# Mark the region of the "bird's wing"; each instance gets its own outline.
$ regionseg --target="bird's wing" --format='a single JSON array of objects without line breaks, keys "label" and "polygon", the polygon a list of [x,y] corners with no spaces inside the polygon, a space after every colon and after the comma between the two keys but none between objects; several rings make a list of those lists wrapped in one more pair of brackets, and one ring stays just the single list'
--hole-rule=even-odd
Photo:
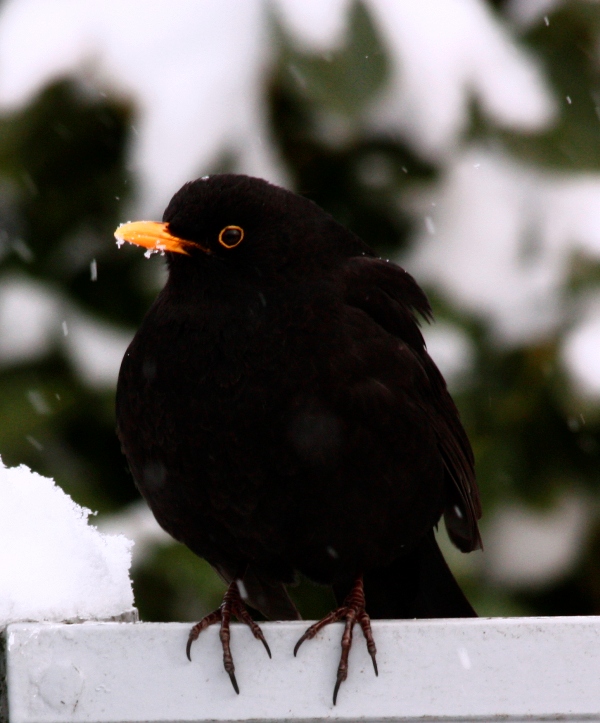
[{"label": "bird's wing", "polygon": [[424,293],[410,275],[397,265],[378,258],[364,256],[349,259],[344,266],[344,275],[346,303],[363,311],[388,333],[402,341],[414,365],[423,371],[414,376],[420,386],[415,397],[424,410],[435,433],[448,476],[452,483],[448,488],[444,516],[449,535],[456,546],[464,552],[480,548],[481,542],[477,521],[481,515],[481,505],[475,478],[473,453],[468,439],[460,421],[458,411],[448,391],[443,377],[428,354],[418,323],[418,316],[431,320],[431,309]]}]

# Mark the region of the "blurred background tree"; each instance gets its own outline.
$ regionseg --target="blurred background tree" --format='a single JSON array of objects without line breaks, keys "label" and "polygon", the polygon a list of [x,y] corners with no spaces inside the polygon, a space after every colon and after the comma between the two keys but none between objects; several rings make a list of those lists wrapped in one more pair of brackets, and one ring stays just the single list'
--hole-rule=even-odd
[{"label": "blurred background tree", "polygon": [[[483,534],[487,552],[463,557],[440,538],[452,565],[481,615],[600,613],[600,403],[600,4],[594,2],[462,1],[332,3],[326,19],[339,29],[323,40],[311,5],[285,0],[268,7],[256,2],[252,26],[240,30],[254,35],[254,102],[245,95],[251,81],[234,81],[246,62],[235,54],[231,67],[217,68],[235,40],[223,3],[206,3],[202,10],[180,4],[182,29],[192,13],[216,38],[204,59],[183,53],[165,73],[167,85],[149,102],[142,80],[126,93],[113,76],[127,69],[113,58],[112,74],[90,71],[89,57],[75,64],[67,52],[48,66],[44,52],[67,41],[61,35],[36,51],[39,68],[18,101],[8,99],[10,48],[29,44],[23,29],[73,11],[72,4],[11,0],[0,15],[0,99],[5,109],[0,120],[0,453],[6,465],[24,464],[55,479],[77,502],[99,512],[99,525],[136,538],[133,573],[136,602],[144,620],[194,620],[219,603],[223,586],[208,566],[161,533],[140,501],[116,441],[113,405],[118,363],[131,336],[165,278],[162,259],[145,260],[136,248],[117,249],[111,238],[117,224],[144,213],[158,217],[173,191],[151,186],[170,174],[147,153],[149,107],[162,104],[184,136],[182,152],[198,174],[232,169],[268,176],[313,199],[384,255],[400,261],[427,288],[438,324],[425,330],[430,350],[448,379],[474,447],[484,506]],[[322,615],[329,603],[325,591],[303,580],[293,592],[306,618]],[[203,74],[201,121],[194,125],[186,115],[195,87],[187,73],[196,62]],[[160,12],[141,29],[150,48],[161,38]],[[221,134],[211,122],[211,103],[219,106],[233,129]],[[113,34],[122,22],[123,5],[108,5],[107,16]],[[72,41],[85,23],[70,16]],[[173,160],[183,182],[191,177],[183,162]],[[166,8],[177,28],[178,3]],[[134,23],[142,7],[128,0]]]}]

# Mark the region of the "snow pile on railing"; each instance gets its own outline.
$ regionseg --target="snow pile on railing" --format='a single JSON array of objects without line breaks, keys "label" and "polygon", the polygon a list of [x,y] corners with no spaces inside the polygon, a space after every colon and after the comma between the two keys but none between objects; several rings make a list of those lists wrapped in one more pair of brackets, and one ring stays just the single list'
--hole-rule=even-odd
[{"label": "snow pile on railing", "polygon": [[132,542],[120,535],[104,535],[88,523],[89,510],[79,506],[51,480],[33,472],[25,466],[6,468],[0,460],[0,626],[17,621],[52,621],[105,619],[121,615],[133,607],[133,594],[129,574]]}]

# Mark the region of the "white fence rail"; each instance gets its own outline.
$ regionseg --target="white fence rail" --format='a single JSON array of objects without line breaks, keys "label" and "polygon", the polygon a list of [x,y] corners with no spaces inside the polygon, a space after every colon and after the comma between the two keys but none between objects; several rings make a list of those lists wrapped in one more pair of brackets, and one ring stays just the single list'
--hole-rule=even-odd
[{"label": "white fence rail", "polygon": [[5,685],[0,684],[2,718],[12,723],[226,721],[386,721],[539,721],[543,720],[600,721],[600,617],[377,621],[373,625],[378,651],[379,675],[377,679],[357,625],[350,661],[349,679],[341,687],[336,706],[331,705],[342,625],[329,626],[314,640],[305,642],[295,659],[292,650],[307,623],[270,623],[262,625],[274,657],[270,660],[262,646],[244,626],[232,626],[232,647],[241,694],[236,695],[223,668],[217,627],[204,632],[192,648],[192,664],[184,657],[189,624],[111,623],[51,624],[14,624],[5,629],[3,650]]}]

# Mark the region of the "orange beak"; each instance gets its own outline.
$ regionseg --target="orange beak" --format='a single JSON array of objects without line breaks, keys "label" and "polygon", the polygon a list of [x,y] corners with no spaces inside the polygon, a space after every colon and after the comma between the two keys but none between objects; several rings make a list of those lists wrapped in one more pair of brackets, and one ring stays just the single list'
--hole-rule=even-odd
[{"label": "orange beak", "polygon": [[173,236],[168,230],[168,224],[148,221],[140,221],[122,224],[118,227],[114,234],[119,246],[123,243],[127,242],[144,247],[152,251],[162,252],[166,251],[178,253],[187,254],[185,246],[198,246],[198,244]]}]

